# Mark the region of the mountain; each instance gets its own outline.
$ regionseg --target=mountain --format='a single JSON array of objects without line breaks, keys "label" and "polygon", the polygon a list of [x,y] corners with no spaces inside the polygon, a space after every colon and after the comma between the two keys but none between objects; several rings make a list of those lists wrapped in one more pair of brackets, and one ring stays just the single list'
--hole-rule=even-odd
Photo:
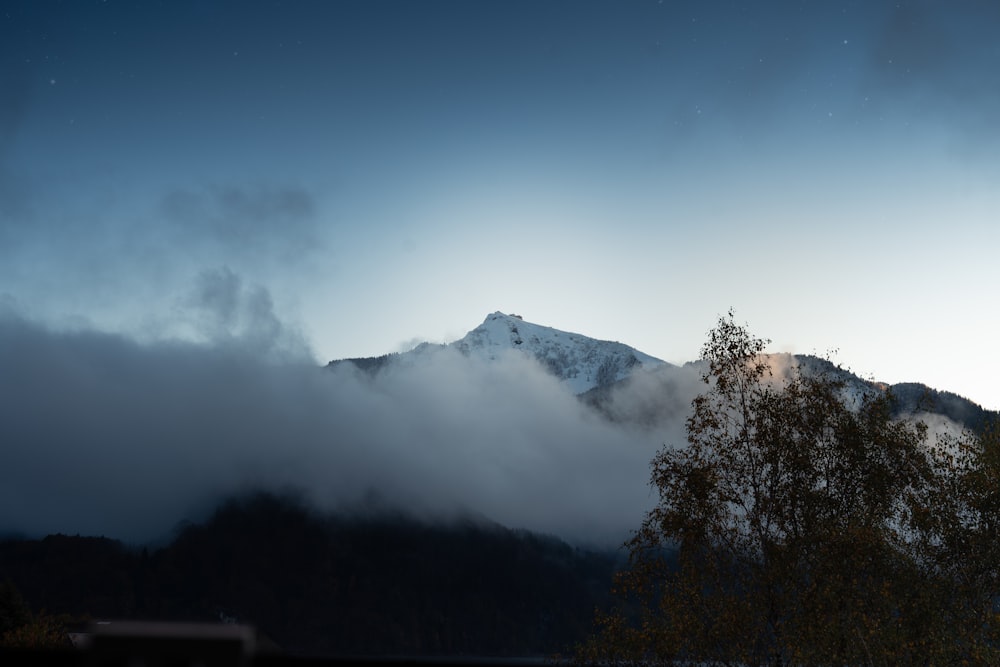
[{"label": "mountain", "polygon": [[405,356],[423,354],[434,349],[449,347],[457,350],[466,357],[494,361],[514,350],[532,357],[574,393],[579,395],[601,387],[607,387],[626,379],[639,369],[647,370],[671,366],[665,362],[619,342],[605,341],[524,321],[520,316],[494,312],[486,317],[483,323],[458,340],[446,345],[435,345],[424,343],[406,353],[331,361],[329,366],[350,362],[362,370],[373,373]]},{"label": "mountain", "polygon": [[[704,370],[702,361],[689,362],[683,366],[675,366],[619,342],[605,341],[524,321],[519,315],[494,312],[461,339],[445,345],[424,343],[407,352],[364,358],[354,358],[330,361],[328,367],[349,363],[373,375],[388,365],[450,347],[468,358],[494,362],[513,352],[530,356],[586,403],[613,421],[631,422],[654,426],[687,410],[695,393],[704,389],[697,379]],[[887,384],[863,378],[822,358],[809,355],[768,354],[774,374],[791,372],[826,373],[844,382],[846,398],[856,402],[866,393],[890,390],[894,399],[894,411],[897,417],[936,413],[958,426],[980,431],[989,421],[1000,419],[1000,413],[989,411],[967,399],[949,392],[939,391],[918,383]]]},{"label": "mountain", "polygon": [[924,384],[911,382],[889,384],[873,380],[866,380],[843,368],[835,365],[828,360],[810,355],[786,355],[802,373],[824,373],[844,382],[846,391],[854,401],[859,401],[863,394],[873,392],[887,392],[891,394],[893,415],[898,418],[913,416],[919,418],[928,415],[938,415],[957,426],[979,432],[992,421],[1000,418],[1000,413],[987,410],[970,400],[953,393],[934,389]]},{"label": "mountain", "polygon": [[451,345],[467,356],[493,360],[509,350],[519,350],[533,357],[575,393],[580,394],[597,387],[607,386],[625,379],[638,369],[648,369],[664,366],[665,362],[619,342],[603,341],[523,321],[522,317],[495,312],[487,317],[482,324]]}]

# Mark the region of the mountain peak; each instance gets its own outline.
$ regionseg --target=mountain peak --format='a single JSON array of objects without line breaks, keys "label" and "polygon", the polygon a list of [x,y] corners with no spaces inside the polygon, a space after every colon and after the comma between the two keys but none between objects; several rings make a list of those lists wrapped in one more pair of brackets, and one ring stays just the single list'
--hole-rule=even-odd
[{"label": "mountain peak", "polygon": [[664,365],[663,361],[618,342],[597,340],[583,335],[564,331],[524,321],[521,316],[498,311],[488,315],[482,323],[461,339],[449,344],[466,356],[494,360],[507,350],[517,350],[530,355],[578,395],[596,387],[606,386],[627,378],[636,368],[651,368]]},{"label": "mountain peak", "polygon": [[619,342],[605,341],[528,322],[519,315],[497,311],[488,315],[482,323],[462,338],[447,345],[422,343],[408,352],[375,357],[334,360],[329,363],[330,368],[350,362],[360,369],[373,374],[379,372],[382,368],[415,355],[430,353],[443,348],[452,348],[469,358],[475,358],[492,362],[513,351],[530,356],[574,393],[578,395],[599,387],[605,387],[625,379],[638,369],[650,369],[671,365]]}]

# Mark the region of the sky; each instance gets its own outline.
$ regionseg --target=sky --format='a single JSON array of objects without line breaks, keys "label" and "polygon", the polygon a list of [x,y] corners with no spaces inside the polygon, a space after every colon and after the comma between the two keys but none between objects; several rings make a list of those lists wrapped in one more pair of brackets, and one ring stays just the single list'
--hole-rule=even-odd
[{"label": "sky", "polygon": [[[827,355],[865,377],[890,382],[917,381],[1000,410],[996,248],[1000,247],[1000,4],[988,0],[812,2],[631,1],[236,1],[9,0],[0,9],[0,322],[5,340],[2,392],[25,414],[76,414],[85,401],[126,401],[116,384],[163,376],[164,394],[136,393],[157,404],[210,402],[225,390],[200,368],[255,358],[244,403],[287,423],[299,414],[263,408],[290,369],[458,339],[498,309],[550,327],[623,342],[674,364],[694,360],[717,317],[730,309],[775,351]],[[143,431],[128,417],[112,435],[65,419],[113,449]],[[48,406],[42,379],[71,386]],[[48,355],[35,371],[16,352]],[[328,387],[302,403],[324,402]]]},{"label": "sky", "polygon": [[182,304],[203,272],[225,270],[269,291],[281,316],[299,327],[318,360],[383,354],[426,340],[445,342],[459,338],[492,311],[516,312],[534,322],[629,344],[673,363],[696,359],[705,333],[730,307],[778,351],[836,353],[839,362],[882,381],[921,381],[1000,410],[998,319],[993,301],[1000,271],[993,257],[1000,235],[1000,82],[1000,8],[991,1],[823,2],[559,2],[297,2],[13,0],[0,13],[0,296],[9,307],[57,327],[88,326],[142,338],[192,335]]}]

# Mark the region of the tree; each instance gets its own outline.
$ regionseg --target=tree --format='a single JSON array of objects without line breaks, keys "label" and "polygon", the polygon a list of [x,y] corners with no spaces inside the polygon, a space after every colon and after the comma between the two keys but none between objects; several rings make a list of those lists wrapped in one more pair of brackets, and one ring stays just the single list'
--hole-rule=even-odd
[{"label": "tree", "polygon": [[20,593],[10,580],[0,581],[0,640],[8,632],[28,623],[31,618],[30,610]]},{"label": "tree", "polygon": [[[583,659],[609,661],[691,661],[725,665],[798,664],[849,665],[920,663],[983,657],[989,645],[975,629],[993,599],[996,560],[983,560],[991,534],[976,511],[997,501],[996,487],[978,477],[983,448],[967,447],[964,473],[958,474],[955,457],[928,445],[927,429],[919,422],[892,419],[892,395],[873,387],[857,392],[835,368],[804,371],[764,354],[766,343],[735,323],[732,311],[712,330],[702,352],[707,390],[693,401],[685,447],[665,447],[653,458],[651,480],[660,498],[629,543],[630,564],[615,580],[620,606],[598,618],[599,634],[580,651]],[[955,591],[961,576],[982,584],[991,575],[991,586],[974,601]],[[955,557],[990,564],[979,571],[967,564],[945,567]],[[968,634],[957,643],[948,622],[959,619]],[[935,504],[945,497],[960,497],[940,513]],[[980,495],[967,491],[975,478]],[[950,611],[943,618],[934,611],[944,606]]]},{"label": "tree", "polygon": [[73,620],[66,615],[52,615],[44,613],[33,614],[28,622],[4,633],[0,639],[0,647],[20,649],[67,649],[72,646],[66,627]]},{"label": "tree", "polygon": [[33,614],[15,586],[8,579],[0,583],[0,648],[68,648],[70,645],[65,627],[70,618],[63,616],[53,616],[45,613]]},{"label": "tree", "polygon": [[912,523],[921,538],[914,541],[918,558],[932,575],[924,585],[938,591],[934,613],[942,627],[938,629],[945,641],[972,664],[996,664],[1000,663],[1000,545],[1000,423],[987,421],[980,433],[966,431],[960,436],[941,437],[931,451],[937,473],[924,507],[920,508]]}]

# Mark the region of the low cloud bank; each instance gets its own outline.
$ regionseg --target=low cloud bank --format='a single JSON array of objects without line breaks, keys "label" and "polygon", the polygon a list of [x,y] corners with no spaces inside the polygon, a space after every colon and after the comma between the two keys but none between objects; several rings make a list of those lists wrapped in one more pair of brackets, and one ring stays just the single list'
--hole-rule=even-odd
[{"label": "low cloud bank", "polygon": [[[270,317],[262,317],[272,336],[233,335],[231,326],[207,343],[165,341],[141,344],[122,336],[92,331],[55,331],[9,311],[0,313],[0,418],[4,434],[0,457],[0,531],[40,535],[55,532],[105,535],[139,543],[166,537],[179,521],[199,518],[225,496],[251,489],[298,489],[323,509],[345,510],[374,503],[434,518],[466,513],[583,542],[614,543],[625,538],[656,499],[648,484],[650,458],[663,443],[683,441],[683,413],[676,406],[687,404],[697,387],[672,381],[662,385],[668,409],[643,427],[611,423],[578,400],[534,362],[514,353],[499,363],[476,362],[448,348],[410,360],[371,378],[347,364],[333,369],[318,368],[306,354],[271,354],[260,341],[288,340]],[[201,304],[215,304],[225,326],[239,311],[240,284],[225,272],[202,277]],[[249,292],[244,297],[258,315],[271,313],[265,294]],[[647,391],[613,397],[619,413],[649,409],[628,404]]]}]

